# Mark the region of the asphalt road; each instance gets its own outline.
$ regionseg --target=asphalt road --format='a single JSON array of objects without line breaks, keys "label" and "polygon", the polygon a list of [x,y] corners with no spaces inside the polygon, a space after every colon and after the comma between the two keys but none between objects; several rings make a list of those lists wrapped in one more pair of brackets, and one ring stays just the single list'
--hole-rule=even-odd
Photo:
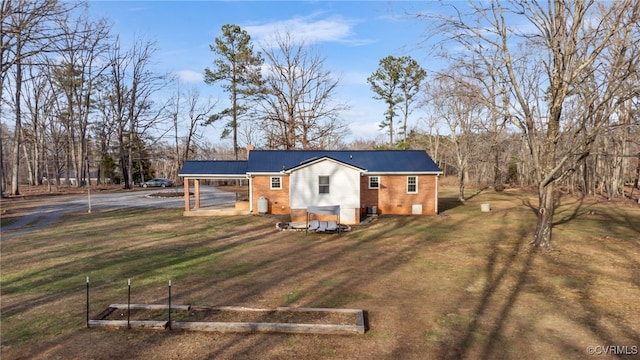
[{"label": "asphalt road", "polygon": [[[92,212],[96,211],[135,208],[164,208],[179,209],[184,208],[184,197],[154,197],[153,194],[171,192],[182,192],[183,188],[179,187],[171,189],[150,189],[142,191],[111,193],[104,193],[79,196],[75,195],[63,196],[53,199],[48,199],[35,209],[20,217],[18,221],[0,229],[0,241],[5,241],[35,230],[43,228],[52,224],[64,214],[82,212],[89,212],[89,203]],[[233,207],[235,202],[235,193],[225,192],[213,187],[201,186],[200,191],[201,207]],[[191,207],[195,201],[191,196]]]}]

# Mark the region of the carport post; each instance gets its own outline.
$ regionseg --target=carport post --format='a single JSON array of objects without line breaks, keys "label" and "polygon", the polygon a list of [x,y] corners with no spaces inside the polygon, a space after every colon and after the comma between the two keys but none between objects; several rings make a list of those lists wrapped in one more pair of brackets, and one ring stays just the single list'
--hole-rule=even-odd
[{"label": "carport post", "polygon": [[189,212],[190,208],[190,204],[189,185],[189,178],[185,177],[184,180],[183,187],[184,185],[184,194],[185,208],[185,212]]},{"label": "carport post", "polygon": [[195,203],[194,207],[195,209],[199,209],[200,207],[200,179],[194,179],[194,197]]}]

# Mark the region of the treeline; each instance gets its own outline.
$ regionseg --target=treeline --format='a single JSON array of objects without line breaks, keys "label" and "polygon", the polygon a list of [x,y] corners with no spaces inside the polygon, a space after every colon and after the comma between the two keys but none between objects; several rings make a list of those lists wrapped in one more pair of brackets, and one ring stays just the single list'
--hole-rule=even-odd
[{"label": "treeline", "polygon": [[554,214],[557,205],[558,191],[569,181],[587,192],[599,186],[608,188],[609,196],[619,193],[626,170],[620,165],[632,142],[638,144],[638,98],[640,87],[640,44],[640,5],[637,1],[595,2],[579,0],[556,0],[545,2],[504,2],[495,0],[488,2],[473,2],[466,8],[455,11],[453,16],[435,13],[421,15],[428,20],[433,34],[441,39],[440,48],[453,50],[441,52],[451,66],[433,81],[435,109],[459,136],[457,158],[460,170],[468,166],[469,144],[465,135],[478,126],[476,119],[485,115],[480,127],[492,134],[490,158],[496,154],[501,144],[501,137],[506,125],[515,127],[523,140],[520,155],[538,194],[536,231],[532,244],[550,248]]},{"label": "treeline", "polygon": [[0,122],[0,182],[2,194],[18,195],[20,184],[82,186],[89,183],[116,182],[128,188],[153,176],[176,178],[182,163],[188,159],[228,157],[225,145],[216,144],[203,136],[205,126],[221,122],[224,137],[233,136],[232,158],[239,158],[243,149],[239,143],[275,148],[329,148],[338,146],[347,133],[347,123],[337,115],[347,107],[333,99],[338,80],[322,67],[325,60],[286,34],[279,36],[277,46],[264,51],[271,69],[279,69],[268,74],[259,74],[259,67],[264,63],[261,52],[250,58],[243,54],[253,52],[249,35],[236,25],[225,25],[221,36],[215,40],[213,68],[204,69],[206,83],[219,85],[231,95],[231,107],[225,108],[212,99],[202,97],[197,87],[186,87],[170,74],[157,73],[152,66],[158,48],[152,39],[135,38],[128,47],[113,33],[108,20],[89,18],[87,9],[90,4],[49,0],[2,0],[2,58]]},{"label": "treeline", "polygon": [[[409,148],[426,149],[442,170],[445,176],[456,176],[459,186],[491,187],[499,191],[507,187],[535,188],[536,183],[532,169],[533,164],[523,145],[521,134],[513,130],[507,130],[498,136],[498,142],[493,141],[495,135],[489,132],[460,135],[437,135],[435,131],[430,134],[411,130],[407,138]],[[623,131],[619,127],[613,131],[599,136],[593,148],[593,153],[586,157],[574,174],[560,184],[560,190],[565,193],[598,196],[608,199],[631,197],[631,191],[635,191],[635,199],[640,193],[638,183],[640,176],[640,131]],[[462,201],[470,194],[461,192],[458,199]],[[382,147],[375,144],[368,144],[374,147]]]},{"label": "treeline", "polygon": [[[125,189],[153,176],[175,178],[186,159],[231,159],[244,157],[243,146],[249,143],[262,148],[299,149],[333,149],[410,148],[427,150],[446,174],[458,176],[460,201],[465,201],[465,186],[471,183],[500,188],[507,184],[537,188],[542,208],[554,203],[552,193],[560,190],[602,195],[611,198],[623,196],[624,184],[637,184],[640,173],[640,144],[639,5],[631,0],[595,5],[578,1],[553,1],[547,6],[495,2],[480,3],[455,18],[416,13],[428,20],[424,26],[434,34],[450,34],[437,44],[438,49],[454,48],[466,51],[436,53],[450,64],[446,69],[422,69],[412,57],[382,58],[381,67],[369,77],[373,96],[390,105],[381,122],[389,137],[345,142],[348,120],[340,116],[349,106],[333,99],[339,79],[323,68],[323,59],[287,34],[279,34],[276,46],[254,52],[249,34],[236,25],[225,25],[212,46],[213,66],[204,70],[206,83],[219,84],[229,93],[231,106],[223,109],[215,101],[202,97],[196,87],[186,88],[168,74],[155,73],[151,65],[157,50],[154,40],[138,38],[125,47],[105,19],[91,19],[87,14],[87,4],[44,0],[24,1],[2,0],[2,58],[0,122],[0,182],[3,194],[19,194],[19,184],[81,186],[90,183],[119,182]],[[225,120],[223,135],[233,136],[232,147],[203,138],[203,125]],[[500,14],[519,15],[532,32],[514,32]],[[245,68],[245,73],[230,73],[235,68]],[[260,68],[278,69],[262,75]]]},{"label": "treeline", "polygon": [[87,183],[94,172],[99,180],[113,178],[117,168],[125,188],[131,187],[136,177],[148,172],[143,163],[150,134],[160,119],[166,105],[155,102],[153,96],[168,80],[166,76],[152,72],[149,67],[156,49],[153,40],[136,39],[129,49],[124,49],[118,37],[113,35],[107,19],[91,19],[88,15],[86,4],[48,0],[29,1],[2,0],[2,107],[2,189],[11,194],[19,194],[19,183],[41,184],[44,179],[59,183],[62,179],[77,186]]}]

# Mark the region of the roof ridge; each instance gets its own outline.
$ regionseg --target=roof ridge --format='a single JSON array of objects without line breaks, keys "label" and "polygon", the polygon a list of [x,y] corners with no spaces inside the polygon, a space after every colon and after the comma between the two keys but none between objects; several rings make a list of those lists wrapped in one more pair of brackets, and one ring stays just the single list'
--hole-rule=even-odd
[{"label": "roof ridge", "polygon": [[296,149],[292,150],[274,149],[257,149],[251,151],[264,152],[402,152],[413,151],[426,152],[426,149],[382,149],[378,150],[374,149],[366,149],[344,150],[336,150],[334,149],[330,150],[326,150]]},{"label": "roof ridge", "polygon": [[218,160],[212,159],[214,160],[187,160],[184,162],[219,162],[223,161],[232,162],[245,162],[249,160]]}]

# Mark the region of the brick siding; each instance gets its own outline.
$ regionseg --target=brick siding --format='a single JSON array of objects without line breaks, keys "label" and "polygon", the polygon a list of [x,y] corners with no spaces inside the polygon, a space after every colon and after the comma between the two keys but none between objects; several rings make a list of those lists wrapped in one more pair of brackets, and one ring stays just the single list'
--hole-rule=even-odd
[{"label": "brick siding", "polygon": [[252,177],[252,187],[253,213],[258,214],[258,201],[261,196],[267,198],[269,206],[268,212],[272,214],[290,214],[289,191],[289,176],[281,176],[282,182],[282,189],[276,190],[270,190],[271,182],[271,176],[267,176],[262,175]]},{"label": "brick siding", "polygon": [[378,212],[381,214],[412,214],[412,204],[422,204],[422,214],[427,215],[435,215],[435,192],[437,175],[418,175],[418,193],[412,194],[406,192],[407,175],[385,175],[380,177],[380,188],[378,194]]},{"label": "brick siding", "polygon": [[[361,176],[361,213],[365,214],[368,206],[377,206],[378,214],[395,214],[408,215],[412,214],[412,204],[422,204],[422,215],[435,215],[435,194],[437,175],[418,175],[418,194],[410,194],[406,192],[407,175],[380,175],[380,189],[368,189],[369,176]],[[282,190],[270,190],[270,176],[254,176],[252,180],[253,200],[253,213],[258,213],[258,199],[263,195],[268,199],[269,207],[269,213],[282,215],[290,213],[292,221],[306,221],[306,210],[291,210],[289,199],[289,176],[282,175]]]},{"label": "brick siding", "polygon": [[369,176],[361,176],[360,186],[361,210],[361,215],[365,215],[367,211],[367,207],[372,206],[379,206],[379,189],[369,189]]}]

